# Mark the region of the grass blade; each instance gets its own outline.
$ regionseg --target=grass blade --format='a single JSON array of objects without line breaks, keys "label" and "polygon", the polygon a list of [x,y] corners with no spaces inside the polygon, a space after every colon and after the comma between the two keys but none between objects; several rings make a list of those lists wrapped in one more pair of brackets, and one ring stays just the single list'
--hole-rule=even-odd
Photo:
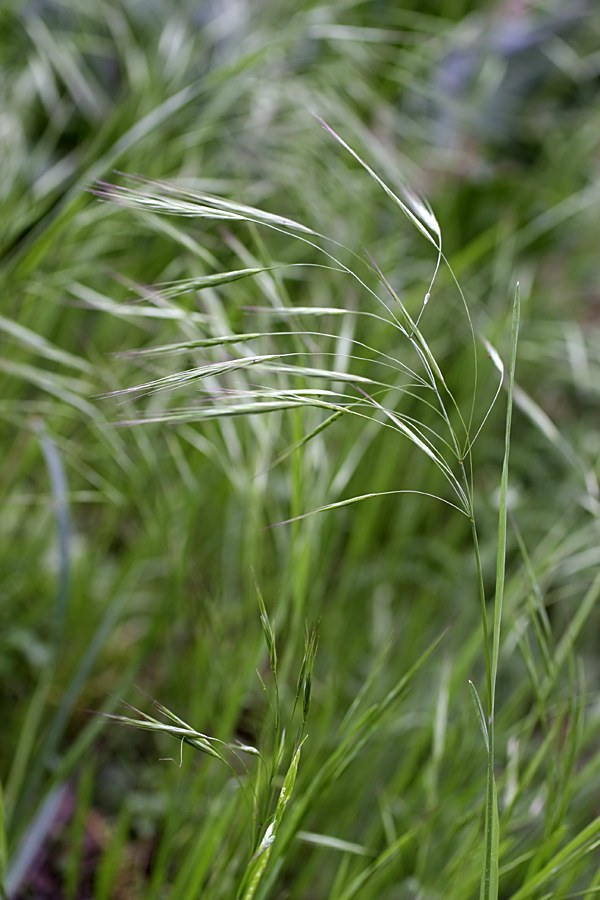
[{"label": "grass blade", "polygon": [[278,801],[274,818],[264,834],[257,852],[251,861],[244,876],[239,894],[243,896],[243,900],[252,900],[258,887],[267,865],[271,851],[274,842],[286,808],[290,799],[295,783],[303,741],[298,747],[293,757],[285,777]]},{"label": "grass blade", "polygon": [[473,682],[469,680],[469,685],[478,720],[486,747],[486,750],[489,754],[489,734],[481,702],[477,691]]},{"label": "grass blade", "polygon": [[494,604],[494,623],[492,641],[492,656],[490,682],[488,686],[489,706],[489,734],[486,802],[484,859],[480,895],[481,900],[497,900],[499,883],[499,826],[497,796],[495,776],[495,701],[505,576],[506,552],[508,478],[512,413],[514,391],[516,360],[520,315],[520,291],[517,283],[513,307],[511,338],[511,353],[508,383],[508,392],[505,433],[505,452],[501,479],[497,553],[496,582]]}]

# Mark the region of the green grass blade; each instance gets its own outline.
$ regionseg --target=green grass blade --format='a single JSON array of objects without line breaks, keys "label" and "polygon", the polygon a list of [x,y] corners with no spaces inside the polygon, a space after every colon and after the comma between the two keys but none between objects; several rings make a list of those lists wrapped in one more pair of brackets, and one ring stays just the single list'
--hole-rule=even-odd
[{"label": "green grass blade", "polygon": [[489,754],[489,735],[484,712],[478,693],[475,686],[472,681],[469,680],[469,685],[476,713],[486,748],[486,750]]},{"label": "green grass blade", "polygon": [[481,900],[497,900],[499,883],[499,830],[497,792],[495,777],[495,702],[505,577],[506,553],[508,474],[509,468],[510,443],[517,349],[520,315],[520,291],[517,283],[513,308],[511,335],[511,354],[508,381],[508,392],[505,433],[505,452],[501,480],[496,571],[496,583],[494,603],[494,621],[492,641],[491,682],[489,686],[490,704],[488,725],[489,729],[489,738],[486,803],[484,858],[480,894]]},{"label": "green grass blade", "polygon": [[127,843],[127,839],[130,827],[131,813],[130,804],[125,800],[121,807],[116,828],[109,843],[104,852],[96,873],[95,881],[94,900],[109,900],[114,897],[119,870]]},{"label": "green grass blade", "polygon": [[[439,226],[432,212],[415,196],[407,193],[407,203],[403,202],[374,171],[328,124],[316,114],[315,116],[321,124],[336,140],[339,144],[351,154],[354,158],[382,188],[390,199],[397,205],[423,236],[438,250],[440,249],[441,236]],[[436,235],[437,241],[432,237],[432,233]]]},{"label": "green grass blade", "polygon": [[536,895],[540,887],[550,880],[553,876],[557,876],[575,864],[596,847],[600,836],[600,816],[596,818],[584,828],[569,842],[563,848],[553,855],[549,862],[538,872],[525,882],[519,890],[512,894],[510,900],[525,900]]},{"label": "green grass blade", "polygon": [[506,555],[507,515],[508,510],[507,501],[511,429],[515,378],[516,359],[520,317],[520,298],[519,285],[517,285],[513,309],[511,336],[511,355],[507,386],[508,390],[505,437],[505,452],[501,479],[497,553],[496,566],[496,580],[494,606],[494,619],[492,665],[492,706],[489,713],[493,718],[495,710],[495,694],[500,643],[500,637],[505,579]]},{"label": "green grass blade", "polygon": [[274,818],[264,834],[257,852],[250,863],[243,879],[239,894],[245,900],[252,900],[260,883],[265,870],[286,808],[289,802],[295,783],[303,741],[295,752],[285,777],[276,808]]},{"label": "green grass blade", "polygon": [[353,878],[349,885],[344,889],[340,896],[340,900],[351,900],[361,891],[363,887],[385,867],[393,862],[395,858],[399,856],[402,850],[416,838],[422,827],[417,826],[399,837],[388,847],[371,863],[361,872]]}]

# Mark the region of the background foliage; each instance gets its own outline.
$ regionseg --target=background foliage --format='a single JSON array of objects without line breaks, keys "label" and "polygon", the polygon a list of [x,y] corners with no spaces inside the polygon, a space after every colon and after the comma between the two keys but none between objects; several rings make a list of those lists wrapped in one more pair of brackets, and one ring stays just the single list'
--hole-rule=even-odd
[{"label": "background foliage", "polygon": [[[8,897],[230,898],[251,890],[249,879],[269,856],[255,896],[278,898],[467,898],[477,892],[481,865],[486,759],[467,680],[483,693],[484,653],[469,521],[449,506],[405,489],[452,498],[430,459],[390,428],[345,415],[304,443],[327,417],[323,410],[299,408],[198,422],[203,402],[196,384],[174,383],[175,391],[113,393],[197,366],[233,358],[223,345],[158,358],[129,352],[226,334],[269,333],[301,363],[389,382],[385,353],[413,365],[396,330],[364,312],[382,314],[377,298],[344,272],[323,268],[323,253],[285,233],[244,221],[159,215],[154,208],[102,202],[91,192],[101,180],[148,193],[151,186],[121,175],[158,179],[285,216],[338,242],[336,257],[374,285],[370,256],[413,316],[420,310],[435,267],[435,252],[367,173],[310,114],[316,111],[397,192],[404,185],[428,198],[441,227],[446,256],[464,292],[474,327],[508,360],[512,294],[521,281],[522,313],[511,463],[508,571],[498,690],[497,763],[501,823],[500,897],[594,897],[600,880],[593,848],[598,840],[598,491],[598,258],[600,17],[594,3],[416,3],[134,2],[7,2],[0,6],[1,390],[0,406],[2,727],[0,743],[5,849],[0,854]],[[420,325],[465,418],[473,401],[473,345],[459,292],[442,266]],[[503,394],[473,447],[473,485],[487,585],[493,591],[504,412]],[[123,714],[120,698],[153,713],[152,696],[203,735],[259,748],[265,760],[209,742],[202,755],[181,747],[166,735],[117,727],[87,710]],[[298,745],[304,711],[308,714],[295,784],[272,846],[248,865],[265,834]],[[172,293],[156,285],[274,264],[254,277]],[[482,422],[498,377],[478,342],[479,375],[473,422]],[[270,526],[330,503],[368,493],[377,497],[275,528]],[[435,430],[438,419],[414,397],[403,398],[402,413]],[[352,314],[311,319],[280,315],[282,308],[341,308]],[[258,384],[248,372],[224,383],[230,389]],[[287,372],[287,391],[307,386]],[[173,409],[196,410],[174,422]],[[264,600],[261,615],[252,568]]]}]

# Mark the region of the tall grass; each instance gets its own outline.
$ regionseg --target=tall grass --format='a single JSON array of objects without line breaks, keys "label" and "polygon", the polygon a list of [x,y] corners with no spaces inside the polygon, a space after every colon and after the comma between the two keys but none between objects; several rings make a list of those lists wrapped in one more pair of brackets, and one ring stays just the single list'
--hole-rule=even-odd
[{"label": "tall grass", "polygon": [[[526,131],[506,149],[480,146],[486,93],[501,81],[482,76],[448,100],[444,69],[477,32],[483,47],[486,20],[424,10],[380,10],[366,5],[302,6],[284,20],[277,5],[232,5],[229,13],[100,3],[4,9],[3,147],[2,316],[2,555],[5,641],[0,660],[8,689],[0,751],[4,804],[0,858],[8,896],[24,896],[50,840],[56,843],[44,871],[67,897],[472,897],[476,891],[510,897],[594,895],[597,766],[594,634],[597,626],[596,347],[593,283],[596,181],[592,153],[598,121],[591,14],[583,32],[547,38],[555,94],[527,94],[513,122]],[[514,403],[510,480],[501,471],[508,428],[497,395],[503,363],[512,372],[510,288],[520,279],[522,320]],[[118,709],[119,697],[141,707],[134,681],[160,704],[138,714]],[[110,715],[144,722],[144,732],[108,727]],[[472,519],[476,519],[481,578],[473,558]],[[325,132],[306,110],[312,108],[336,129]],[[553,141],[541,142],[550,115]],[[402,193],[400,171],[415,192]]]}]

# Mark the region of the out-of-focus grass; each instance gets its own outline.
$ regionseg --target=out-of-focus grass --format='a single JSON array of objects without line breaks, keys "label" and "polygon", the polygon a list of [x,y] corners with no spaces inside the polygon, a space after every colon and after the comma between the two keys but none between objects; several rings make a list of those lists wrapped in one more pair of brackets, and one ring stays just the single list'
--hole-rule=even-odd
[{"label": "out-of-focus grass", "polygon": [[[272,697],[273,681],[259,618],[251,565],[275,625],[282,722],[289,724],[304,647],[304,627],[320,621],[309,718],[296,783],[256,897],[472,897],[480,876],[486,755],[469,694],[469,677],[482,693],[484,660],[468,522],[451,508],[412,494],[382,496],[279,528],[262,528],[347,496],[410,489],[443,494],[445,485],[428,460],[385,428],[341,418],[292,454],[286,452],[319,426],[324,414],[299,409],[219,422],[112,427],[149,409],[159,418],[174,403],[171,394],[115,402],[99,396],[217,357],[217,349],[165,360],[119,353],[229,333],[307,330],[307,320],[256,315],[246,307],[345,307],[357,316],[323,318],[317,330],[333,334],[320,362],[376,378],[370,362],[349,365],[352,338],[382,353],[400,353],[393,329],[357,313],[379,310],[347,275],[319,268],[312,248],[265,229],[128,211],[97,202],[85,189],[120,172],[167,180],[296,219],[362,255],[365,247],[412,313],[421,307],[436,257],[371,180],[312,119],[309,108],[326,118],[388,183],[424,190],[438,217],[450,262],[463,287],[475,326],[508,358],[510,294],[518,277],[524,301],[513,432],[508,569],[496,721],[501,896],[568,896],[597,886],[593,853],[583,853],[597,838],[597,663],[595,657],[598,525],[594,475],[597,457],[597,235],[598,17],[590,5],[570,24],[544,3],[533,25],[496,9],[496,20],[461,4],[395,9],[379,4],[301,5],[290,14],[277,5],[6,4],[1,11],[0,244],[1,315],[2,675],[6,687],[0,748],[10,896],[32,872],[54,811],[75,810],[58,835],[46,873],[66,896],[233,897],[272,806],[255,822],[248,806],[261,766],[236,771],[246,791],[217,760],[179,758],[179,745],[113,726],[83,709],[117,712],[118,696],[140,705],[134,681],[205,735],[258,746],[270,760],[274,722],[256,668]],[[473,372],[469,334],[456,289],[442,270],[421,324],[462,410],[470,408]],[[493,583],[503,412],[497,408],[474,446],[474,487],[489,594]],[[166,298],[153,285],[275,263],[304,265]],[[396,704],[385,699],[448,624],[451,628]],[[477,418],[494,395],[483,352]],[[288,336],[286,351],[316,354],[315,339]],[[497,38],[509,21],[524,50]],[[281,771],[290,766],[295,720]]]}]

